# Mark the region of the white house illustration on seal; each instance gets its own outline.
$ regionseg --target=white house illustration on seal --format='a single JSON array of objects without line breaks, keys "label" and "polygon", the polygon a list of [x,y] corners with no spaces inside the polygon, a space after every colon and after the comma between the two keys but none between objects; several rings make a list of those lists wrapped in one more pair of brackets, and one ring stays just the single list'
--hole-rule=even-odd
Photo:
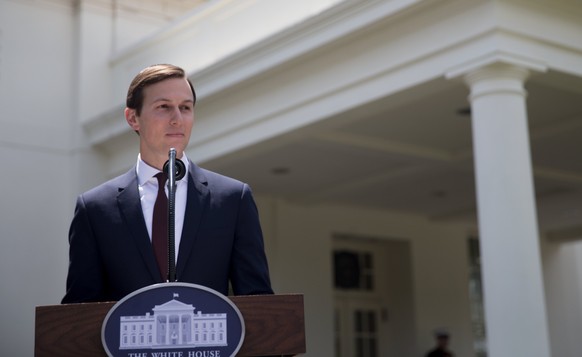
[{"label": "white house illustration on seal", "polygon": [[142,349],[206,347],[227,346],[227,313],[204,314],[200,311],[194,312],[195,307],[190,304],[186,304],[177,300],[178,294],[174,294],[173,299],[161,305],[156,305],[152,310],[154,314],[147,313],[141,316],[120,316],[120,349]]}]

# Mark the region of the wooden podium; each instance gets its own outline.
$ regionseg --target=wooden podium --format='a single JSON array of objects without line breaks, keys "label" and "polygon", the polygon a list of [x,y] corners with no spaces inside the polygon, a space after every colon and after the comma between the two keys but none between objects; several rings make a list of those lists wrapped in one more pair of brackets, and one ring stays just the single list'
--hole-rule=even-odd
[{"label": "wooden podium", "polygon": [[[292,356],[306,352],[305,340],[303,295],[261,295],[259,296],[233,296],[228,298],[239,308],[245,322],[245,339],[237,356]],[[102,324],[109,310],[115,305],[113,301],[103,303],[92,303],[40,306],[36,307],[35,328],[35,357],[58,357],[106,356],[101,340],[101,332]]]}]

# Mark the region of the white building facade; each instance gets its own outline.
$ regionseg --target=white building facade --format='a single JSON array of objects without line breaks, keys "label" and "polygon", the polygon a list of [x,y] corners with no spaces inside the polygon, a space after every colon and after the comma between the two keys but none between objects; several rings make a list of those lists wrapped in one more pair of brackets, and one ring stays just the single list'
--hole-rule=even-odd
[{"label": "white building facade", "polygon": [[157,305],[152,309],[153,313],[147,313],[142,316],[121,316],[120,321],[120,349],[145,349],[169,347],[179,348],[225,346],[227,345],[227,317],[225,313],[204,314],[200,311],[196,311],[192,305],[183,303],[174,299],[161,305]]},{"label": "white building facade", "polygon": [[[131,79],[141,68],[154,63],[172,63],[185,67],[197,91],[196,122],[187,155],[199,165],[249,182],[258,202],[274,288],[277,293],[304,293],[308,356],[421,356],[433,345],[432,330],[445,327],[452,334],[451,348],[457,356],[535,356],[578,357],[582,325],[582,160],[582,3],[575,0],[307,0],[134,1],[130,0],[0,0],[0,163],[5,170],[0,181],[0,276],[4,318],[1,341],[5,355],[32,355],[35,305],[58,304],[64,293],[67,264],[67,232],[77,194],[131,168],[137,158],[137,139],[123,119],[125,93]],[[346,271],[334,253],[347,253]],[[347,285],[345,272],[358,272]],[[144,317],[143,327],[156,323]]]}]

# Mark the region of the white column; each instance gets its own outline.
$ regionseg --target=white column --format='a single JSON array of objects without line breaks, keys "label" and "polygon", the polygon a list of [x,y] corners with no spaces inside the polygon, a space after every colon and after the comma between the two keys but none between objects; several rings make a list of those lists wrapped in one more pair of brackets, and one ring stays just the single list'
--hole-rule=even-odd
[{"label": "white column", "polygon": [[171,345],[170,344],[170,324],[169,320],[170,316],[169,314],[166,314],[166,320],[165,331],[166,337],[165,346]]},{"label": "white column", "polygon": [[487,342],[490,357],[550,357],[550,352],[537,223],[528,132],[524,82],[528,75],[528,69],[499,63],[474,70],[464,76],[471,90],[470,96],[472,115],[474,155],[478,205],[478,216],[484,289]]}]

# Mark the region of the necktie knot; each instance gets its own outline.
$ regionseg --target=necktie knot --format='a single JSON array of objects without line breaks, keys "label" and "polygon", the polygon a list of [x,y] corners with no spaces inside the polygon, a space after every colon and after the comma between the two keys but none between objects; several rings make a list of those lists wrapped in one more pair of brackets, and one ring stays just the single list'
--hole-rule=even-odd
[{"label": "necktie knot", "polygon": [[153,176],[158,180],[158,187],[163,187],[168,178],[167,174],[163,172],[160,172]]}]

